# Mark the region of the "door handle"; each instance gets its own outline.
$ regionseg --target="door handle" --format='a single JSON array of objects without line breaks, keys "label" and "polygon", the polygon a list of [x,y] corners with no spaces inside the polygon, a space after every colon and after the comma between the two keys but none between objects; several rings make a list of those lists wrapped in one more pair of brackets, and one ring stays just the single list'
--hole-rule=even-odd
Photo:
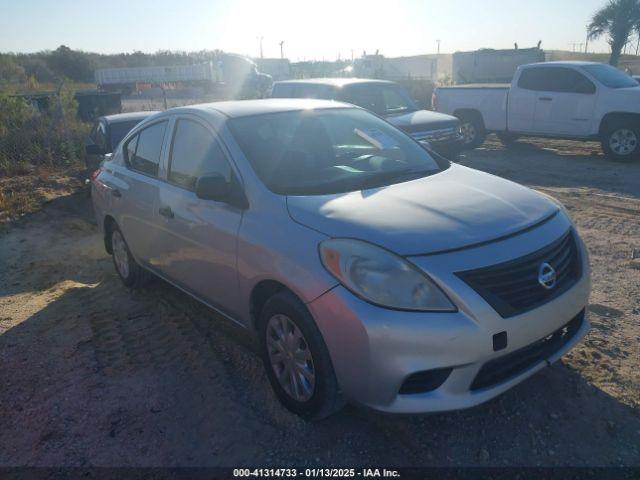
[{"label": "door handle", "polygon": [[164,206],[159,209],[160,216],[161,215],[169,219],[174,218],[174,214],[172,210],[169,206]]},{"label": "door handle", "polygon": [[111,190],[111,195],[115,197],[120,198],[122,195],[120,191],[118,189],[114,188],[112,189]]},{"label": "door handle", "polygon": [[539,97],[539,100],[542,101],[551,101],[554,100],[550,97]]}]

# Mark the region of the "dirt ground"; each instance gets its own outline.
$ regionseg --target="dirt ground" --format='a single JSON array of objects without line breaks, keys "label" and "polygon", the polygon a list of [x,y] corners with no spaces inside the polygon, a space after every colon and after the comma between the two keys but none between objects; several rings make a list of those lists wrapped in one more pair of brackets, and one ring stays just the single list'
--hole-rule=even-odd
[{"label": "dirt ground", "polygon": [[35,212],[41,209],[43,205],[61,196],[74,193],[82,186],[86,173],[80,164],[63,170],[50,167],[29,168],[10,176],[5,176],[0,173],[0,226],[17,219],[26,214]]},{"label": "dirt ground", "polygon": [[555,196],[566,204],[591,252],[593,290],[589,312],[594,328],[583,342],[561,361],[489,403],[466,411],[420,416],[389,416],[351,405],[327,421],[310,425],[282,409],[274,398],[252,343],[242,332],[162,281],[153,281],[144,291],[130,292],[120,282],[98,236],[88,198],[83,193],[63,196],[10,225],[0,237],[0,466],[21,465],[72,466],[104,466],[375,465],[417,466],[432,465],[576,465],[583,466],[640,465],[640,163],[625,166],[604,159],[595,144],[548,141],[521,142],[508,151],[491,139],[483,148],[466,154],[460,162],[525,184]]}]

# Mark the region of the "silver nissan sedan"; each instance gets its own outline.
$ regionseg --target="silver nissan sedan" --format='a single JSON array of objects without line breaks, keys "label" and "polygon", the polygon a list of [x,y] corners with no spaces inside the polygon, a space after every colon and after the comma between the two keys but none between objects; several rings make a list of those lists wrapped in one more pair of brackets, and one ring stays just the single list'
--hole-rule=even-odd
[{"label": "silver nissan sedan", "polygon": [[278,398],[288,409],[308,419],[323,419],[349,400],[386,412],[415,413],[467,408],[493,398],[561,357],[589,331],[585,310],[591,285],[587,251],[565,209],[552,198],[501,178],[445,161],[382,119],[358,107],[331,101],[275,99],[216,103],[173,109],[153,115],[134,128],[92,177],[92,199],[107,251],[112,255],[116,270],[126,287],[140,286],[150,274],[157,275],[253,333],[259,341],[268,378]]}]

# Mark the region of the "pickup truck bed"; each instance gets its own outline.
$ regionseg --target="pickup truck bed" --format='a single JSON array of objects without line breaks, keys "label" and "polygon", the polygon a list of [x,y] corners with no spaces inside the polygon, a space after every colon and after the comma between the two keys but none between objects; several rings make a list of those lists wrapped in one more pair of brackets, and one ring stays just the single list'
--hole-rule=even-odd
[{"label": "pickup truck bed", "polygon": [[464,121],[464,113],[481,112],[484,128],[488,131],[502,131],[507,129],[507,120],[506,109],[508,100],[509,84],[470,84],[466,85],[443,87],[439,87],[433,97],[432,106],[435,110],[456,115]]}]

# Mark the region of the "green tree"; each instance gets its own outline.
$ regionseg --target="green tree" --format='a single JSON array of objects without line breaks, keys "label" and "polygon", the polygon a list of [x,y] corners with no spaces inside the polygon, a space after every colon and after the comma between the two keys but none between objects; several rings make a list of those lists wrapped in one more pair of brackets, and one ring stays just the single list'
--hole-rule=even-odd
[{"label": "green tree", "polygon": [[0,54],[0,83],[21,82],[26,79],[25,69],[17,63],[11,55]]},{"label": "green tree", "polygon": [[88,55],[83,52],[73,50],[66,46],[62,45],[50,54],[47,59],[48,66],[59,75],[70,79],[74,81],[83,82],[91,82],[93,79],[93,65]]},{"label": "green tree", "polygon": [[588,37],[590,40],[599,38],[604,35],[607,35],[607,40],[611,48],[611,53],[609,64],[617,66],[622,50],[629,40],[634,31],[640,30],[640,0],[610,0],[609,3],[597,11],[593,16],[587,28]]}]

